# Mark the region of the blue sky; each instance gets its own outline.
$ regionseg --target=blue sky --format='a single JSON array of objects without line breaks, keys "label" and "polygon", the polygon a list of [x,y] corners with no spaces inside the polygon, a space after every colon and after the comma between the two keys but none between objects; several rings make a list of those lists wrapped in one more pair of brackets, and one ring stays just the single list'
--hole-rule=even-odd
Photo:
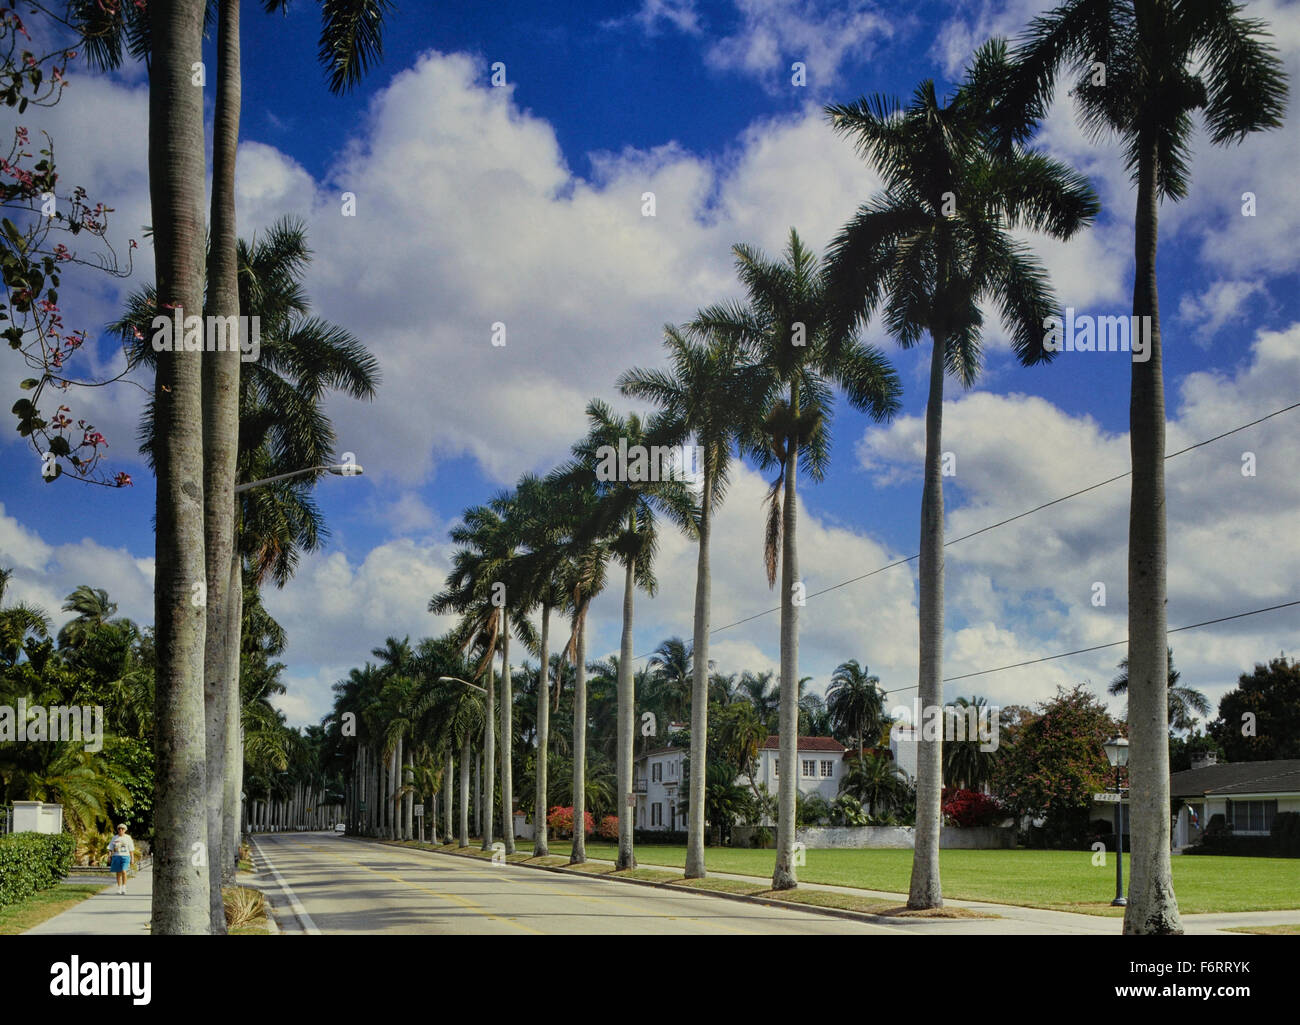
[{"label": "blue sky", "polygon": [[[446,627],[424,611],[448,566],[447,529],[466,505],[484,500],[528,470],[549,470],[583,430],[582,405],[596,395],[626,406],[612,386],[621,369],[659,363],[662,324],[687,320],[699,305],[738,295],[727,247],[743,240],[776,252],[792,225],[819,251],[877,184],[873,174],[825,124],[820,105],[876,91],[905,96],[925,77],[948,89],[974,47],[991,34],[1017,33],[1045,5],[1030,1],[893,5],[769,0],[636,0],[619,4],[404,5],[387,23],[383,61],[352,95],[331,97],[316,61],[316,7],[299,2],[286,18],[246,11],[238,218],[244,236],[288,213],[305,218],[316,255],[306,281],[319,313],[357,333],[379,357],[384,379],[375,403],[332,402],[341,446],[367,468],[362,480],[326,479],[317,494],[333,536],[267,604],[289,631],[287,712],[294,723],[317,720],[329,706],[329,686],[389,634],[421,636]],[[1160,275],[1170,451],[1294,402],[1300,395],[1295,119],[1282,130],[1221,152],[1197,136],[1191,197],[1162,209]],[[1064,353],[1050,367],[1017,368],[992,317],[985,374],[969,393],[949,379],[944,443],[958,462],[946,492],[951,537],[1127,469],[1128,363],[1124,354]],[[1127,486],[1121,482],[949,550],[947,675],[956,675],[1123,637]],[[1171,626],[1295,598],[1300,556],[1294,513],[1300,494],[1295,412],[1169,463]],[[113,464],[134,474],[136,487],[117,491],[40,482],[38,458],[8,436],[0,492],[0,564],[16,567],[13,595],[56,609],[77,583],[107,587],[126,615],[150,619],[152,481],[133,450],[142,391],[122,386],[87,396],[84,407],[110,440]],[[872,326],[865,335],[894,357],[906,389],[901,417],[881,427],[840,403],[828,480],[802,488],[801,569],[810,593],[916,551],[926,348],[904,352]],[[114,206],[113,238],[139,237],[149,218],[143,142],[148,107],[139,69],[101,78],[80,69],[60,106],[22,123],[51,131],[64,174]],[[1097,315],[1129,312],[1133,198],[1116,148],[1086,141],[1060,98],[1037,143],[1091,175],[1105,207],[1096,227],[1068,244],[1034,241],[1063,303]],[[857,657],[898,690],[915,684],[915,578],[914,567],[895,569],[810,601],[804,612],[800,667],[821,686],[838,662]],[[713,623],[719,626],[774,606],[761,569],[761,478],[742,470],[721,515]],[[1216,698],[1255,662],[1293,648],[1294,610],[1177,636],[1174,649],[1185,680]],[[685,539],[665,536],[657,598],[638,597],[637,653],[690,630],[693,553]],[[1058,685],[1109,680],[1122,648],[955,684],[948,696],[978,692],[1001,704],[1042,700]],[[98,327],[153,273],[146,249],[126,283],[83,278],[62,290],[70,324]],[[713,654],[725,672],[776,667],[776,616],[716,635]],[[1271,24],[1293,78],[1300,58],[1300,9],[1271,0],[1248,6]],[[617,649],[617,588],[597,603],[592,656]],[[495,320],[508,324],[508,345],[493,349],[487,332]],[[656,192],[657,217],[640,216],[642,192]],[[340,216],[342,192],[357,195],[357,217]],[[1240,215],[1244,191],[1256,193],[1258,216]],[[1244,451],[1257,453],[1257,476],[1241,476]],[[495,61],[505,63],[506,87],[489,84]],[[791,84],[792,62],[805,62],[806,86]],[[1105,607],[1090,604],[1096,581],[1108,585]]]}]

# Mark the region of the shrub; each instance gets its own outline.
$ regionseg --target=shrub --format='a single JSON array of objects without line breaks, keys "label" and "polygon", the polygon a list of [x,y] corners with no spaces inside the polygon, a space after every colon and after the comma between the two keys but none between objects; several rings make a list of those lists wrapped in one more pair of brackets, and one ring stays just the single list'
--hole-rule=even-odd
[{"label": "shrub", "polygon": [[1006,817],[1007,813],[999,801],[988,795],[974,791],[962,789],[944,790],[942,809],[945,822],[957,827],[981,827],[997,825]]},{"label": "shrub", "polygon": [[1275,815],[1271,830],[1271,838],[1275,852],[1278,856],[1289,857],[1300,857],[1300,813],[1294,812],[1280,812]]},{"label": "shrub", "polygon": [[[568,837],[573,835],[574,827],[574,810],[572,806],[566,807],[555,806],[551,809],[547,817],[548,830],[557,835]],[[584,811],[584,832],[588,837],[594,830],[594,820],[590,812]]]},{"label": "shrub", "polygon": [[71,869],[75,844],[72,835],[64,833],[50,835],[24,832],[0,837],[0,906],[18,903],[35,893],[58,884]]},{"label": "shrub", "polygon": [[242,927],[264,916],[266,912],[266,903],[263,895],[259,890],[246,887],[227,887],[222,890],[224,908],[227,927],[232,929]]},{"label": "shrub", "polygon": [[598,834],[601,838],[609,840],[617,840],[619,835],[619,821],[617,816],[609,815],[602,819],[598,830]]},{"label": "shrub", "polygon": [[669,845],[680,846],[687,844],[687,833],[683,831],[644,829],[634,829],[634,842],[638,845]]},{"label": "shrub", "polygon": [[107,866],[109,862],[108,846],[110,838],[109,834],[87,832],[76,840],[74,856],[76,864],[84,866]]}]

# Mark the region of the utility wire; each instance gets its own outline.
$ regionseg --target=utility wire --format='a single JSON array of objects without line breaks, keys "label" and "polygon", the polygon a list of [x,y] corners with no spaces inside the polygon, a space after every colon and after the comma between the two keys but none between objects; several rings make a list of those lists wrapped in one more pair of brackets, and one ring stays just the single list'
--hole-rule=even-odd
[{"label": "utility wire", "polygon": [[[1131,476],[1130,470],[1057,498],[964,535],[945,541],[945,547],[967,540],[1055,505]],[[1300,408],[1300,401],[1269,413],[1259,418],[1165,455],[1167,460],[1205,446],[1290,411]],[[816,597],[860,581],[890,569],[915,561],[920,558],[918,554],[899,559],[857,576],[806,595],[805,599]],[[710,636],[752,621],[781,610],[778,606],[754,614],[710,631]],[[1055,658],[1097,649],[1090,648],[1049,657]],[[651,652],[633,658],[634,662],[651,656]],[[1121,641],[1099,646],[1103,648],[1126,642]],[[951,679],[961,679],[966,677],[955,677]],[[1189,626],[1178,630],[1193,628]],[[1240,615],[1252,615],[1254,612]],[[985,670],[991,672],[998,670]]]},{"label": "utility wire", "polygon": [[[945,678],[942,682],[946,683],[1036,664],[1077,654],[1101,650],[1128,643],[1128,638],[1121,640],[1060,653],[1013,664]],[[1276,605],[1204,621],[1167,630],[1167,635],[1206,626],[1277,610],[1300,605],[1300,599]],[[896,690],[909,690],[915,687],[893,689]]]}]

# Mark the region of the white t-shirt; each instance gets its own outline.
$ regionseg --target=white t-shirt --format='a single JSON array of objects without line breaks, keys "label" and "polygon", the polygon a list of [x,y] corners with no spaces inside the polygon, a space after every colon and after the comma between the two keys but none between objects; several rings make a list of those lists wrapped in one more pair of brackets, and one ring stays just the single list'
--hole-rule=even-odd
[{"label": "white t-shirt", "polygon": [[132,839],[127,835],[116,835],[110,841],[108,845],[108,849],[110,856],[124,856],[131,857],[134,852],[134,845]]}]

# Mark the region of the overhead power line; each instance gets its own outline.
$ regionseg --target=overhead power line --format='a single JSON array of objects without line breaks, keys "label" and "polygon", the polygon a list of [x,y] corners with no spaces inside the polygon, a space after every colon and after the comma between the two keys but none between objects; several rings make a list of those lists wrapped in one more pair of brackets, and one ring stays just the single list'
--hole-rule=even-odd
[{"label": "overhead power line", "polygon": [[[945,541],[944,548],[980,535],[1048,508],[1131,476],[1130,470],[1059,497],[968,533]],[[1280,415],[1300,408],[1300,402],[1297,402],[1166,455],[1165,461],[1185,454],[1255,426]],[[854,577],[806,595],[805,600],[823,595],[891,569],[918,560],[919,553],[891,562]],[[780,611],[780,605],[710,630],[710,636]],[[1077,651],[1049,657],[1056,658],[1098,649],[1081,649]],[[652,653],[647,653],[634,657],[633,662],[648,658]],[[1240,615],[1251,615],[1272,609],[1262,609]],[[1127,642],[1120,641],[1098,647],[1108,647]],[[1199,624],[1178,628],[1178,630],[1190,629]],[[982,672],[993,672],[999,670],[986,670]]]}]

